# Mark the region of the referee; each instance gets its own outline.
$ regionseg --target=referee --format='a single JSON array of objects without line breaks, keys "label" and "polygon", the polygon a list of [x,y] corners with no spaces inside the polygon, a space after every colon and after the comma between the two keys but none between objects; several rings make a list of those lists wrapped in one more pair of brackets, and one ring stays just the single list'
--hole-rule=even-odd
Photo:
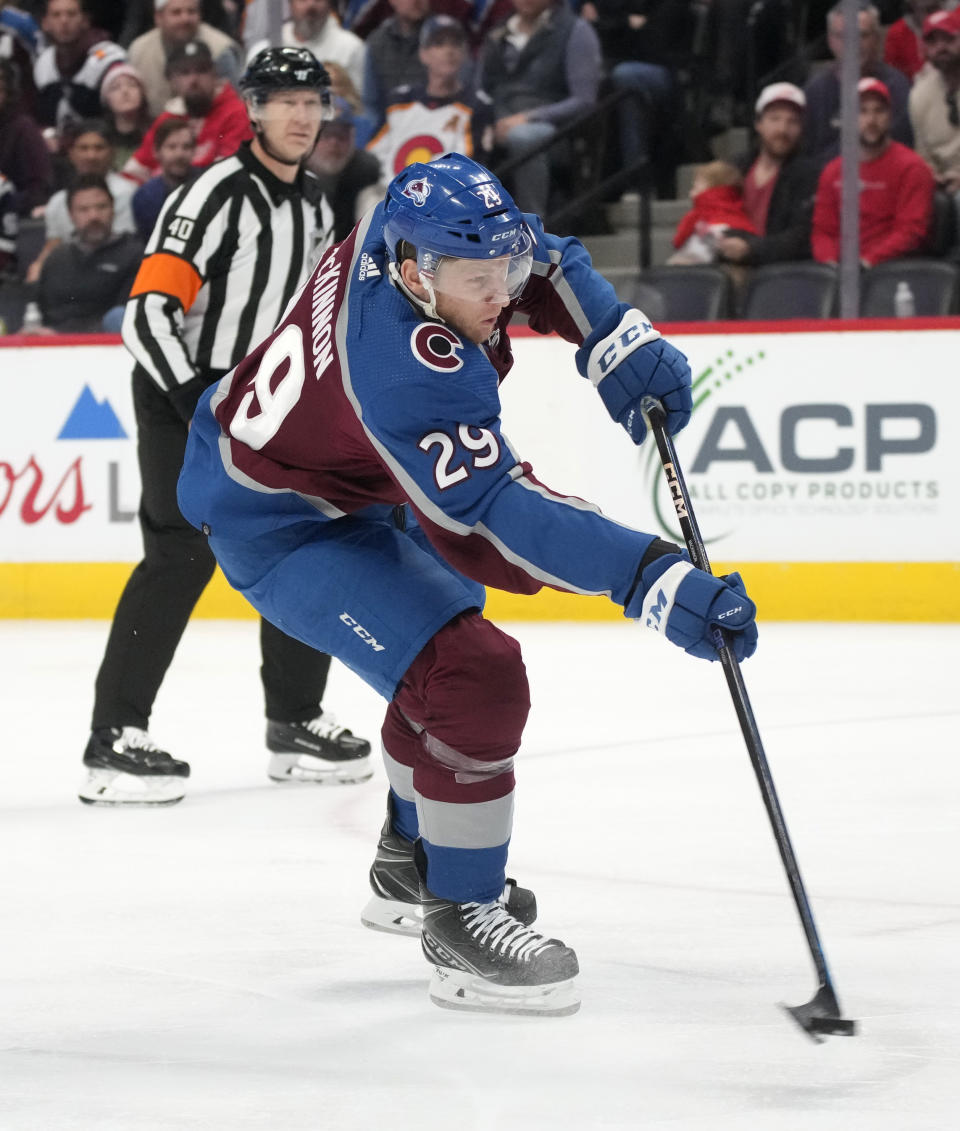
[{"label": "referee", "polygon": [[[181,518],[175,494],[191,415],[202,391],[226,374],[275,327],[288,303],[332,239],[332,215],[312,175],[301,168],[330,113],[329,78],[323,66],[304,48],[266,48],[253,59],[238,86],[250,113],[253,138],[231,156],[213,165],[168,198],[155,226],[127,305],[121,334],[134,359],[133,390],[142,491],[139,513],[145,556],[134,570],[119,601],[96,683],[91,735],[83,759],[88,774],[79,794],[84,802],[107,804],[170,804],[183,798],[190,766],[156,746],[147,731],[155,698],[190,616],[216,566],[205,538]],[[262,679],[265,695],[271,779],[354,782],[371,777],[370,743],[353,735],[320,706],[331,660],[261,620]],[[200,52],[202,43],[184,47]]]}]

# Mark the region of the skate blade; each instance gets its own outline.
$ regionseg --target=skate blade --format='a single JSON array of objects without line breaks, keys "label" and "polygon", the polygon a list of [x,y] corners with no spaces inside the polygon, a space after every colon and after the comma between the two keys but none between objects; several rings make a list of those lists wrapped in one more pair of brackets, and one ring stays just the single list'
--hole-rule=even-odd
[{"label": "skate blade", "polygon": [[453,1010],[533,1016],[566,1016],[577,1012],[580,1007],[580,997],[573,979],[536,986],[504,987],[472,974],[435,965],[429,992],[431,1001],[439,1007]]},{"label": "skate blade", "polygon": [[92,805],[121,806],[169,806],[177,803],[185,797],[184,778],[176,776],[143,776],[102,768],[92,768],[77,793],[81,802]]},{"label": "skate blade", "polygon": [[370,755],[344,762],[328,762],[322,759],[297,753],[289,754],[273,753],[268,764],[267,774],[271,781],[286,784],[294,783],[323,785],[328,784],[356,784],[370,779],[374,775]]},{"label": "skate blade", "polygon": [[361,923],[370,929],[388,933],[419,937],[422,929],[422,909],[417,905],[389,900],[373,895],[361,913]]}]

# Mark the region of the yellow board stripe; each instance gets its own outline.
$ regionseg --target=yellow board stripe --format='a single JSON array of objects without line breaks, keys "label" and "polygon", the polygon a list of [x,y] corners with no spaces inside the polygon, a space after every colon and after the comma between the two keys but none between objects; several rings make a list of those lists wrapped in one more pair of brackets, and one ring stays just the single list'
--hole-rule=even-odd
[{"label": "yellow board stripe", "polygon": [[[713,564],[716,574],[739,568],[758,607],[761,620],[960,622],[960,563],[765,563]],[[118,597],[132,569],[129,563],[0,563],[0,618],[100,619],[112,616]],[[486,611],[492,619],[543,621],[622,621],[621,611],[605,598],[587,598],[545,589],[535,596],[520,596],[491,590]],[[255,615],[245,600],[228,586],[219,571],[198,605],[197,617],[245,620]]]}]

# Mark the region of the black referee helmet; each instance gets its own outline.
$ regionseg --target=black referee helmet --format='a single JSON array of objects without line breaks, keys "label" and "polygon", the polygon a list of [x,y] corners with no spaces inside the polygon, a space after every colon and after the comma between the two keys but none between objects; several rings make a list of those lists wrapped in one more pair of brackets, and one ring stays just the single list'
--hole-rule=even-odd
[{"label": "black referee helmet", "polygon": [[268,47],[257,54],[251,61],[237,85],[239,92],[255,102],[264,101],[272,92],[305,89],[320,92],[325,107],[330,103],[330,76],[324,67],[308,49],[294,47]]}]

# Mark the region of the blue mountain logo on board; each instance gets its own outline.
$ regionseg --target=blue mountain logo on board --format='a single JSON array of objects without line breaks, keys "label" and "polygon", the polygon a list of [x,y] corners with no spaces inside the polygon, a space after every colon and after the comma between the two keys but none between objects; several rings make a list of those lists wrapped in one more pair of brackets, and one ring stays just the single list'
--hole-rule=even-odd
[{"label": "blue mountain logo on board", "polygon": [[93,440],[102,439],[127,439],[127,434],[108,400],[98,401],[88,386],[85,384],[81,393],[57,437],[61,440],[70,439],[74,440],[81,439]]}]

